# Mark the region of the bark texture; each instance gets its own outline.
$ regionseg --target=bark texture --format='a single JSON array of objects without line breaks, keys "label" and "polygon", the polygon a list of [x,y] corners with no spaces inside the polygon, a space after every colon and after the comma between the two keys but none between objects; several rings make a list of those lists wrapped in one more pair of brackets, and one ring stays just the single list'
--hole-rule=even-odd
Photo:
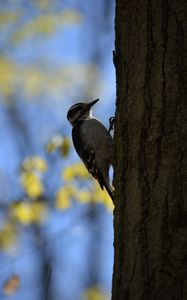
[{"label": "bark texture", "polygon": [[117,97],[116,112],[115,141],[115,162],[114,179],[116,207],[114,213],[114,245],[115,251],[113,281],[112,300],[187,300],[187,156],[187,75],[186,71],[187,61],[186,32],[187,0],[116,0],[116,9],[115,30],[116,36],[114,62],[116,69]]}]

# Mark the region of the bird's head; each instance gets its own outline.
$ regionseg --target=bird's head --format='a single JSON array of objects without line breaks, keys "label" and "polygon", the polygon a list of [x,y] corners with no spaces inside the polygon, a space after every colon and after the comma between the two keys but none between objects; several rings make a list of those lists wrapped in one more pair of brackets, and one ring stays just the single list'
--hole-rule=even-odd
[{"label": "bird's head", "polygon": [[93,105],[99,101],[99,98],[88,103],[77,103],[70,107],[69,111],[68,109],[67,118],[68,120],[71,124],[73,126],[79,121],[85,119],[87,117],[91,116],[91,110]]}]

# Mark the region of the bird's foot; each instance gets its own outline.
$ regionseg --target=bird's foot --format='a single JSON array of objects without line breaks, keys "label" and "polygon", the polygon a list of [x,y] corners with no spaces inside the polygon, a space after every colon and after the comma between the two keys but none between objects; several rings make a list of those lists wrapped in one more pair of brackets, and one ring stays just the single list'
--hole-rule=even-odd
[{"label": "bird's foot", "polygon": [[115,118],[116,117],[110,117],[109,120],[109,125],[108,134],[110,134],[110,132],[114,130]]}]

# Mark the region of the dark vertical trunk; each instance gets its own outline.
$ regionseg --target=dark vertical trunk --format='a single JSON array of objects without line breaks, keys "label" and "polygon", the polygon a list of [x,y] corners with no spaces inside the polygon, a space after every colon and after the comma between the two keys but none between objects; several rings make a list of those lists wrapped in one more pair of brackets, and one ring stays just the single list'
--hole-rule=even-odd
[{"label": "dark vertical trunk", "polygon": [[116,0],[116,9],[115,30],[116,36],[114,61],[116,68],[117,94],[115,140],[116,146],[115,175],[114,175],[116,206],[114,214],[115,248],[112,300],[139,299],[146,300],[157,299],[178,300],[187,299],[187,206],[185,201],[187,197],[187,150],[186,146],[187,136],[187,106],[186,67],[187,63],[186,30],[187,2],[183,0],[129,0]]}]

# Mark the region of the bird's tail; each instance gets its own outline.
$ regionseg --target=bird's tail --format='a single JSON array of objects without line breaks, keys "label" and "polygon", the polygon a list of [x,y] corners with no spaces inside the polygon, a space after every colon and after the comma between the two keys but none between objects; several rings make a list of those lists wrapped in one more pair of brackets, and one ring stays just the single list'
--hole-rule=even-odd
[{"label": "bird's tail", "polygon": [[[114,200],[113,191],[114,191],[111,186],[109,182],[108,175],[109,170],[108,165],[103,169],[104,172],[99,171],[99,167],[98,169],[97,166],[95,159],[95,152],[92,150],[90,153],[89,159],[87,160],[86,164],[85,164],[87,168],[94,178],[97,179],[98,182],[102,190],[103,190],[103,186],[106,189],[114,204]],[[105,173],[106,173],[106,177],[102,174]]]},{"label": "bird's tail", "polygon": [[114,194],[114,190],[111,186],[110,184],[107,180],[106,181],[104,177],[101,173],[100,171],[97,178],[97,179],[102,190],[103,188],[104,187],[108,193],[110,197],[114,204],[114,196],[113,192]]},{"label": "bird's tail", "polygon": [[106,182],[106,185],[104,185],[105,189],[106,189],[110,197],[114,204],[114,196],[113,192],[114,194],[114,189],[112,189],[112,187],[108,184]]}]

